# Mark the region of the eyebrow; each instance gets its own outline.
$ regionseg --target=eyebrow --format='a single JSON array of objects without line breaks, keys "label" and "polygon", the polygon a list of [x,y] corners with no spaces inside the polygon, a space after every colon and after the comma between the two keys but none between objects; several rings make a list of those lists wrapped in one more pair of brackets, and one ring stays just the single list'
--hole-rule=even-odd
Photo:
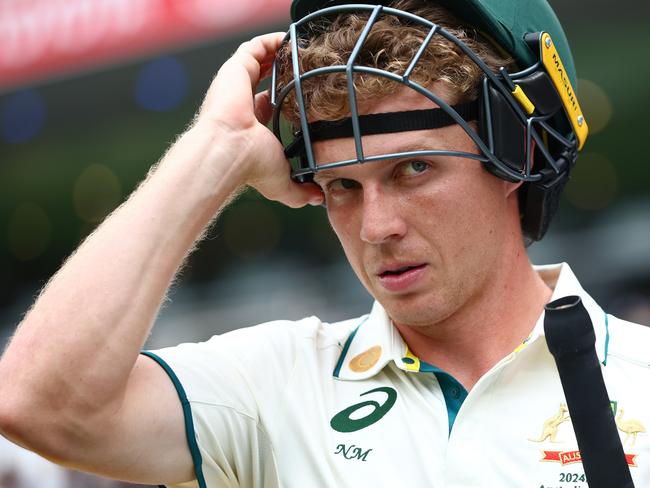
[{"label": "eyebrow", "polygon": [[337,177],[338,177],[333,169],[326,169],[315,172],[313,178],[314,182],[318,183],[318,180],[322,180],[333,179]]},{"label": "eyebrow", "polygon": [[410,143],[398,146],[391,153],[402,153],[418,151],[443,150],[447,149],[435,148],[430,146],[425,143],[427,142],[423,142],[419,143]]}]

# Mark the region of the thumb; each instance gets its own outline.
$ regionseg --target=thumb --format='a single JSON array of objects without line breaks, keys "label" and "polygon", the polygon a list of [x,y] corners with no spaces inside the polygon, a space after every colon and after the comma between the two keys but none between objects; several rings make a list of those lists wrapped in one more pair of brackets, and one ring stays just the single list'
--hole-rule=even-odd
[{"label": "thumb", "polygon": [[324,204],[324,196],[320,187],[313,183],[301,183],[297,182],[292,179],[288,179],[287,184],[282,194],[278,196],[277,200],[286,205],[292,208],[299,208],[309,204],[315,206]]}]

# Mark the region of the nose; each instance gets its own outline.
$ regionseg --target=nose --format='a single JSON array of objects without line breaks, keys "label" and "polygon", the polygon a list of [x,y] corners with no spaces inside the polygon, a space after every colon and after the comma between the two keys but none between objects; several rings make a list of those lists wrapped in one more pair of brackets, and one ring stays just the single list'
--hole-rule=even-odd
[{"label": "nose", "polygon": [[390,240],[402,238],[405,234],[407,229],[406,223],[400,214],[401,206],[396,199],[388,195],[379,188],[372,186],[365,186],[363,194],[363,205],[361,218],[362,218],[360,234],[361,239],[370,244],[381,244]]}]

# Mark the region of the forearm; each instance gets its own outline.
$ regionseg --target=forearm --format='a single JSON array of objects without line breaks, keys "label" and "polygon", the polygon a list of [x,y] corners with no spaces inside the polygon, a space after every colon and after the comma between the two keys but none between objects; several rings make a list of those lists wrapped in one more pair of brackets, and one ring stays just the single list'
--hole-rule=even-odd
[{"label": "forearm", "polygon": [[243,183],[233,171],[239,165],[231,157],[244,151],[233,151],[226,140],[215,140],[215,132],[195,127],[182,136],[138,190],[91,235],[52,279],[22,323],[0,363],[0,403],[9,402],[50,413],[67,410],[76,413],[93,412],[101,408],[115,408],[126,386],[129,375],[169,285],[189,251],[219,209]]},{"label": "forearm", "polygon": [[181,137],[136,192],[90,236],[49,283],[20,326],[0,362],[0,433],[57,461],[79,468],[132,479],[186,481],[191,475],[192,459],[186,445],[183,413],[172,385],[157,365],[138,357],[170,282],[209,223],[238,189],[248,184],[264,195],[293,207],[322,203],[322,193],[316,185],[293,182],[282,146],[266,125],[272,112],[268,93],[254,94],[261,77],[265,76],[284,35],[274,32],[245,42],[220,69],[207,93],[193,128]]}]

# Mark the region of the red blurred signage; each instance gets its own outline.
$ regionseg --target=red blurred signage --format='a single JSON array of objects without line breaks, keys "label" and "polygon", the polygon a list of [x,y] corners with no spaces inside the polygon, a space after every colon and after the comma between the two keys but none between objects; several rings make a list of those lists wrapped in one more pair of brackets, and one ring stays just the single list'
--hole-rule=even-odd
[{"label": "red blurred signage", "polygon": [[218,37],[231,32],[289,18],[289,0],[0,0],[0,89],[113,62],[120,59],[146,54],[166,47]]}]

